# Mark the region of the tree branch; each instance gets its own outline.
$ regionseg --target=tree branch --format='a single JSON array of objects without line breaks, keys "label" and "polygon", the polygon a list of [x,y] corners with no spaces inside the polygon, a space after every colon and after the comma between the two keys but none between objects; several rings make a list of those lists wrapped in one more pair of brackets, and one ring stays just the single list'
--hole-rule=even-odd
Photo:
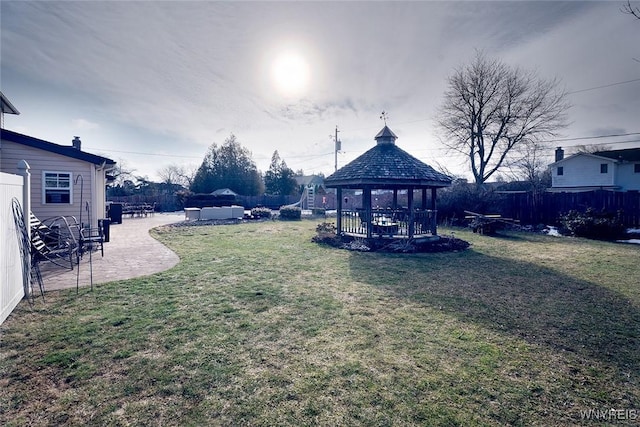
[{"label": "tree branch", "polygon": [[640,19],[640,7],[633,7],[631,4],[630,0],[628,0],[621,10],[623,13],[633,15],[636,19]]}]

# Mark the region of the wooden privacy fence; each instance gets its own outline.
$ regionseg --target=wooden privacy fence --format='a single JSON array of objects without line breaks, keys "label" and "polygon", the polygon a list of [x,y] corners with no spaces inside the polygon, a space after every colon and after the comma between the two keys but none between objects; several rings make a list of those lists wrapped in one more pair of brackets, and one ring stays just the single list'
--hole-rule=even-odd
[{"label": "wooden privacy fence", "polygon": [[640,192],[634,191],[620,192],[600,190],[586,192],[566,193],[552,193],[548,192],[535,194],[531,192],[503,193],[504,197],[502,210],[502,214],[518,220],[523,224],[540,224],[557,225],[559,216],[567,213],[572,210],[583,212],[591,208],[597,213],[605,213],[613,215],[619,212],[622,223],[627,227],[640,227]]}]

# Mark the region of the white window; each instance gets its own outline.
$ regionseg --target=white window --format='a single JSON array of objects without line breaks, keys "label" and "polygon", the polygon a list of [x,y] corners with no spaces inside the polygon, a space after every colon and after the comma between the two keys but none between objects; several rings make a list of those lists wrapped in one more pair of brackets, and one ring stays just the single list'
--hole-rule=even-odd
[{"label": "white window", "polygon": [[43,204],[73,204],[72,189],[72,172],[63,172],[43,171]]}]

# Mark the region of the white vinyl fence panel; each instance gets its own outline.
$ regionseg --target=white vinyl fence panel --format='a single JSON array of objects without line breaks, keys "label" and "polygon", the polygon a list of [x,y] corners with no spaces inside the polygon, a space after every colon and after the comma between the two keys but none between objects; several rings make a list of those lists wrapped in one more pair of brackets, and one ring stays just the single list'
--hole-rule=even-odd
[{"label": "white vinyl fence panel", "polygon": [[13,215],[12,201],[14,197],[22,202],[23,194],[23,180],[22,176],[0,173],[0,324],[2,324],[23,297],[24,293],[22,261],[16,228]]}]

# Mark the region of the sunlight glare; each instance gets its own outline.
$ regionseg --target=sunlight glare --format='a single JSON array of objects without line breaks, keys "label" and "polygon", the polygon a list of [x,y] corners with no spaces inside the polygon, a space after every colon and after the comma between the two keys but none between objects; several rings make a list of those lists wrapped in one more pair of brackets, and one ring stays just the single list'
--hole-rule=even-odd
[{"label": "sunlight glare", "polygon": [[309,82],[310,74],[309,66],[303,57],[297,54],[288,52],[282,54],[277,57],[272,64],[272,76],[275,84],[279,91],[285,95],[293,96],[302,94],[306,89]]}]

